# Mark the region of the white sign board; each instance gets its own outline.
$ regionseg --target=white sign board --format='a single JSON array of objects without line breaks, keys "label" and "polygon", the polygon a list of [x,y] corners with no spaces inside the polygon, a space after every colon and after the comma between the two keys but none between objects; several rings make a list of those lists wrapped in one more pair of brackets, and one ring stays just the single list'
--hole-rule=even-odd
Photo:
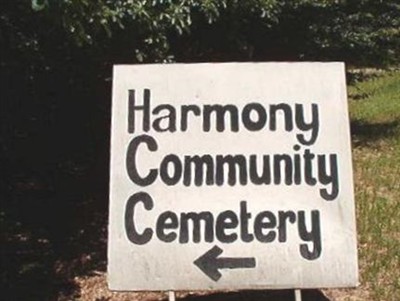
[{"label": "white sign board", "polygon": [[344,67],[343,63],[227,63],[223,64],[187,64],[120,66],[114,67],[111,144],[110,215],[108,252],[109,287],[113,290],[178,290],[343,287],[357,285],[358,275],[351,153]]}]

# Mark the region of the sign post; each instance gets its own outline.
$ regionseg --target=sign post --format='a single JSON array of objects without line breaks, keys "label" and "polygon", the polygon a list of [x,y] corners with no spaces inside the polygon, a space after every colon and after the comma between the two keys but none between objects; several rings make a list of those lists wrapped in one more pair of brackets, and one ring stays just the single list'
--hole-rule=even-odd
[{"label": "sign post", "polygon": [[174,301],[176,300],[175,293],[174,291],[168,291],[168,300],[170,301]]},{"label": "sign post", "polygon": [[[108,258],[108,281],[111,290],[180,290],[316,288],[356,286],[358,281],[355,217],[349,127],[344,67],[343,63],[226,63],[222,64],[189,64],[118,66],[114,67],[111,143],[110,202]],[[296,301],[301,299],[300,290],[295,290]]]}]

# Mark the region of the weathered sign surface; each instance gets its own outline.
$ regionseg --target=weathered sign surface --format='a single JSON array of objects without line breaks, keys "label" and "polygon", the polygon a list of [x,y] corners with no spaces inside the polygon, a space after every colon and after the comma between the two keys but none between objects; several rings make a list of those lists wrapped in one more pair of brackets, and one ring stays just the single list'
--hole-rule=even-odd
[{"label": "weathered sign surface", "polygon": [[228,63],[224,64],[189,64],[118,66],[114,67],[111,144],[110,209],[108,257],[109,287],[114,290],[168,290],[337,287],[356,286],[358,277],[355,219],[350,142],[344,67],[343,63]]}]

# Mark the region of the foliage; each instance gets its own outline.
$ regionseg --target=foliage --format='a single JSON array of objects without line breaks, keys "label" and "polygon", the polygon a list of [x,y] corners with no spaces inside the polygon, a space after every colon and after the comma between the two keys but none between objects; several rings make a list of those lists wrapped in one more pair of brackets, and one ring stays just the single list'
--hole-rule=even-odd
[{"label": "foliage", "polygon": [[108,0],[94,0],[44,1],[32,0],[32,8],[45,16],[52,19],[67,35],[79,45],[88,44],[98,44],[103,42],[104,34],[107,38],[125,31],[125,38],[133,39],[135,42],[131,50],[133,54],[132,58],[140,62],[145,61],[168,61],[173,59],[173,55],[170,50],[172,39],[177,36],[190,35],[193,28],[216,23],[223,14],[229,14],[231,18],[244,18],[244,22],[249,22],[249,17],[256,15],[262,19],[276,20],[276,9],[278,5],[276,0],[251,0],[247,1],[209,0],[205,1],[185,0],[155,0],[151,1],[143,0],[118,0],[114,1]]},{"label": "foliage", "polygon": [[32,0],[8,0],[0,4],[2,9],[0,23],[2,34],[0,38],[2,42],[11,42],[13,46],[36,58],[38,54],[43,55],[43,47],[53,46],[72,47],[78,46],[104,49],[104,45],[111,46],[113,52],[129,53],[128,59],[132,62],[149,62],[183,60],[302,60],[344,60],[355,65],[384,65],[398,63],[400,55],[400,5],[397,1],[351,0],[346,1],[330,0],[288,0],[284,1],[270,0],[210,0],[204,1],[184,0]]},{"label": "foliage", "polygon": [[310,24],[310,28],[311,38],[314,37],[314,45],[309,45],[314,49],[313,56],[322,58],[326,57],[343,60],[363,65],[387,65],[399,62],[400,32],[400,4],[393,1],[346,1],[341,4],[334,4],[327,10],[315,13],[313,19],[313,24]]}]

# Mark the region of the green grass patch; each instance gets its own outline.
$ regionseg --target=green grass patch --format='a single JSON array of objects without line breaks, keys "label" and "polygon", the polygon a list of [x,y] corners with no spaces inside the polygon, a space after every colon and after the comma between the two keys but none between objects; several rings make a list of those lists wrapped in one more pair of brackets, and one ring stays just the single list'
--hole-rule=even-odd
[{"label": "green grass patch", "polygon": [[362,287],[369,290],[369,294],[372,300],[398,301],[400,297],[400,72],[391,72],[377,78],[350,86],[349,91],[350,99],[349,106],[352,125],[353,151],[356,189],[356,201]]}]

